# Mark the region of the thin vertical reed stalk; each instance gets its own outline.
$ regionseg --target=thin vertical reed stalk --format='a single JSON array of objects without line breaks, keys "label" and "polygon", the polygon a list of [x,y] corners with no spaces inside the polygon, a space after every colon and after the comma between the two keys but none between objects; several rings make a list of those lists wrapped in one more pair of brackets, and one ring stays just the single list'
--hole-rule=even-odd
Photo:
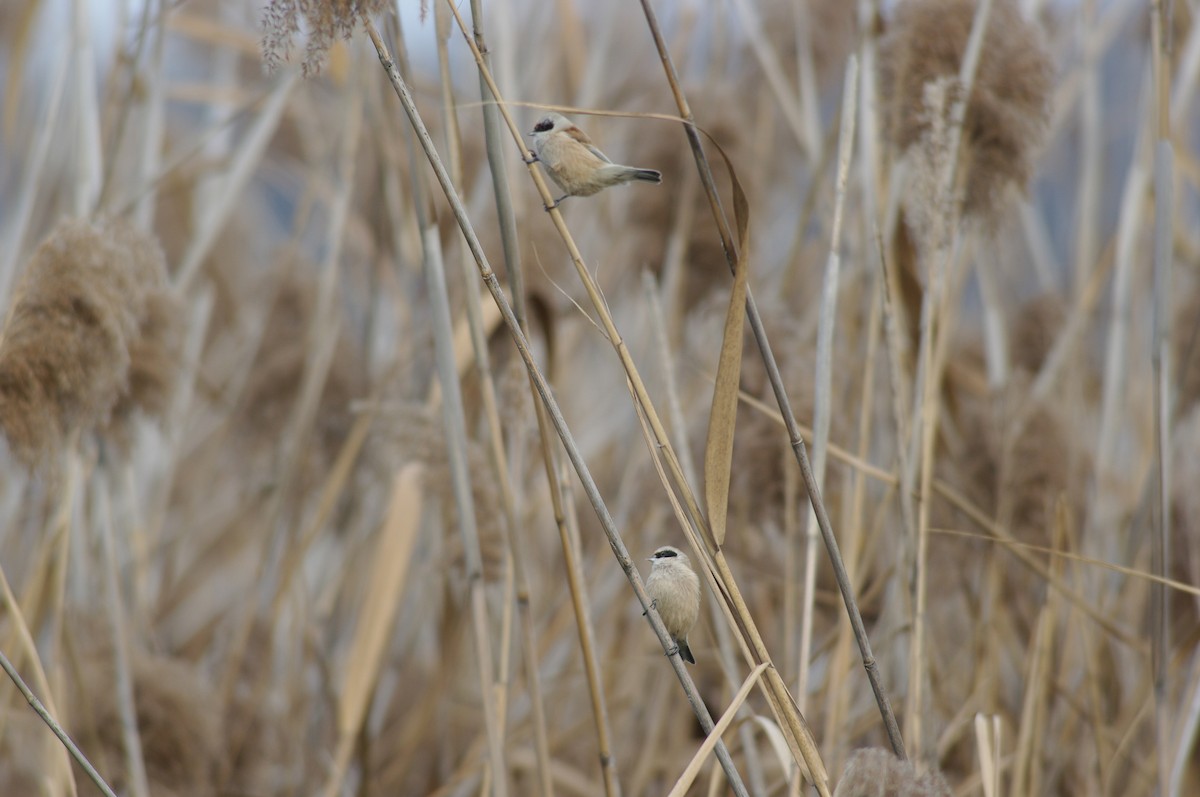
[{"label": "thin vertical reed stalk", "polygon": [[[505,323],[557,431],[565,449],[604,530],[616,557],[640,602],[646,610],[648,619],[666,652],[675,646],[656,609],[652,607],[643,583],[568,427],[545,379],[532,356],[526,339],[475,234],[469,219],[430,138],[406,84],[398,73],[383,41],[370,19],[364,14],[362,20],[390,80],[432,166],[479,267],[481,276],[501,310]],[[706,731],[713,728],[713,721],[691,682],[678,655],[669,659],[684,686],[692,706]],[[456,8],[452,7],[457,21],[493,94],[499,93]],[[717,754],[732,784],[740,785],[740,779],[723,744],[718,744]],[[548,206],[552,201],[544,181],[535,173],[535,180]],[[510,119],[506,118],[511,132],[517,133]],[[554,212],[553,216],[561,223],[561,216]],[[744,786],[737,793],[744,793]]]},{"label": "thin vertical reed stalk", "polygon": [[[515,318],[528,335],[522,265],[514,210],[512,204],[498,111],[486,81],[480,74],[479,83],[483,112],[485,144],[497,210],[504,258],[514,300]],[[534,737],[540,789],[544,797],[553,795],[548,741],[530,604],[530,591],[524,577],[522,530],[516,519],[510,489],[506,494],[506,507],[511,513],[509,539],[518,572],[518,609],[521,615],[525,664],[534,716]],[[608,741],[611,737],[605,713],[602,684],[597,676],[598,668],[587,656],[594,648],[589,638],[590,626],[577,623],[597,728],[600,761],[606,790],[619,789],[614,760]],[[547,482],[565,555],[569,553],[562,525],[562,497],[558,487],[548,425],[544,410],[536,398],[534,402]],[[471,7],[474,44],[482,52],[490,69],[490,56],[484,35],[482,0],[472,0]],[[572,588],[572,600],[578,618],[583,606],[577,594]],[[439,4],[439,13],[445,14],[449,29],[449,10]],[[466,279],[468,266],[464,257],[463,262],[465,284],[471,284],[472,279]],[[502,459],[503,451],[498,449],[494,454]],[[568,557],[568,573],[574,572]]]},{"label": "thin vertical reed stalk", "polygon": [[[1122,194],[1117,234],[1115,272],[1112,286],[1110,318],[1105,355],[1100,424],[1096,448],[1094,472],[1099,479],[1109,478],[1116,466],[1116,447],[1129,383],[1127,342],[1133,309],[1132,284],[1140,237],[1144,229],[1144,210],[1151,169],[1147,162],[1152,158],[1154,135],[1150,125],[1143,125],[1138,133]],[[1100,490],[1096,520],[1109,521],[1113,510],[1107,490]],[[1153,112],[1145,91],[1142,96],[1139,118],[1146,118]],[[1153,86],[1147,80],[1144,85]]]},{"label": "thin vertical reed stalk", "polygon": [[105,609],[108,615],[113,651],[116,701],[121,723],[121,733],[129,779],[129,789],[132,797],[149,797],[150,793],[138,723],[130,655],[130,645],[118,579],[118,566],[112,524],[108,478],[102,469],[97,469],[91,479],[102,561]]},{"label": "thin vertical reed stalk", "polygon": [[[531,610],[531,592],[526,570],[522,528],[517,515],[511,475],[509,471],[495,389],[478,303],[471,297],[466,303],[466,311],[477,372],[481,382],[483,403],[490,444],[488,451],[501,496],[505,517],[505,527],[515,591],[515,602],[519,620],[523,663],[531,704],[537,779],[542,797],[551,797],[553,790],[550,768],[549,746],[538,664],[536,635]],[[448,11],[440,3],[436,8],[438,35],[439,68],[442,74],[443,101],[453,160],[459,164],[457,184],[461,186],[461,146],[450,78],[447,45],[451,31]],[[505,251],[516,250],[515,223],[509,201],[507,212],[500,213]],[[463,285],[472,285],[473,273],[467,257],[455,257],[461,266]],[[504,200],[508,198],[506,175],[493,181],[499,206],[502,184]],[[492,156],[490,137],[488,142],[489,160]],[[483,36],[478,21],[477,36]],[[398,52],[402,67],[405,58]],[[503,173],[502,153],[499,166]],[[488,107],[485,102],[485,126]],[[506,228],[505,216],[511,228]]]},{"label": "thin vertical reed stalk", "polygon": [[[119,161],[119,153],[123,145],[135,104],[134,92],[137,87],[137,70],[150,38],[151,29],[159,33],[157,39],[161,44],[164,25],[152,25],[153,2],[146,2],[142,7],[132,52],[128,53],[126,66],[128,75],[120,105],[114,133],[108,137],[103,173],[96,200],[96,209],[105,207],[111,195],[113,180],[117,173],[116,165]],[[146,95],[147,101],[154,89],[152,85],[146,85]],[[158,149],[156,147],[145,147],[142,151],[144,156],[149,149]],[[151,77],[147,82],[151,80],[160,85],[164,82]],[[158,64],[161,70],[161,60]]]},{"label": "thin vertical reed stalk", "polygon": [[[142,137],[140,144],[141,156],[139,166],[138,184],[147,185],[147,190],[138,198],[134,216],[139,229],[152,230],[157,198],[157,184],[153,179],[160,169],[165,113],[166,78],[164,64],[167,0],[159,0],[155,5],[157,13],[157,24],[147,25],[144,35],[152,36],[150,63],[141,73],[146,85],[144,120],[140,126]],[[147,1],[147,15],[151,5]]]},{"label": "thin vertical reed stalk", "polygon": [[[0,298],[9,296],[17,261],[22,253],[22,245],[33,214],[40,189],[43,183],[43,174],[52,136],[43,134],[35,137],[29,156],[24,165],[24,174],[16,196],[14,219],[8,232],[6,245],[0,248]],[[64,48],[45,96],[45,109],[39,128],[46,131],[57,129],[71,58],[71,50]]]},{"label": "thin vertical reed stalk", "polygon": [[[1171,297],[1174,236],[1175,159],[1170,126],[1171,114],[1166,33],[1172,22],[1169,9],[1165,15],[1161,0],[1151,0],[1152,61],[1156,101],[1155,114],[1156,145],[1154,169],[1155,207],[1153,256],[1153,335],[1151,339],[1152,389],[1155,438],[1154,502],[1151,546],[1152,572],[1160,578],[1167,578],[1167,564],[1170,560],[1172,474],[1170,465],[1172,433]],[[1166,795],[1170,789],[1172,712],[1167,693],[1170,646],[1170,604],[1165,586],[1159,581],[1151,585],[1151,634],[1159,795]]]},{"label": "thin vertical reed stalk", "polygon": [[[956,195],[957,170],[967,106],[972,90],[993,0],[981,0],[977,7],[958,76],[959,95],[950,105],[945,151],[939,156],[942,160],[935,201],[941,206],[933,251],[927,253],[930,278],[921,309],[918,368],[920,398],[914,400],[913,442],[920,441],[916,460],[920,469],[919,500],[917,511],[917,535],[913,579],[914,604],[909,666],[906,731],[915,756],[919,757],[924,746],[922,736],[926,671],[924,657],[926,624],[928,531],[936,434],[941,393],[941,371],[934,359],[935,350],[941,348],[940,341],[949,339],[940,313],[950,294],[947,281],[958,239],[959,200]],[[911,482],[905,482],[901,489],[911,489]]]},{"label": "thin vertical reed stalk", "polygon": [[[442,389],[441,406],[452,492],[457,510],[458,529],[463,542],[467,582],[469,586],[475,649],[491,777],[491,794],[504,797],[509,793],[509,771],[505,762],[504,739],[505,717],[499,715],[496,699],[495,666],[484,587],[482,557],[467,459],[467,436],[463,404],[454,349],[454,330],[435,206],[423,169],[413,169],[413,204],[422,246],[422,272],[429,295],[431,319],[434,336],[436,370]],[[415,155],[417,147],[409,132],[410,151]],[[398,68],[408,71],[402,51]]]},{"label": "thin vertical reed stalk", "polygon": [[[498,485],[505,519],[505,534],[509,547],[505,560],[504,596],[499,639],[499,649],[495,656],[496,671],[493,675],[491,692],[494,699],[496,716],[501,718],[498,743],[502,750],[506,748],[508,706],[511,682],[510,672],[513,613],[518,585],[525,596],[524,605],[528,609],[528,582],[525,574],[522,548],[516,543],[517,515],[502,433],[479,299],[468,293],[464,306],[473,360],[480,383],[488,440],[489,463],[493,470],[492,481]],[[461,190],[463,177],[461,142],[447,44],[451,32],[449,16],[442,6],[435,8],[439,70],[444,118],[452,182]],[[390,19],[397,48],[396,59],[402,74],[412,74],[398,13]],[[418,178],[413,197],[418,218],[426,206],[433,207],[427,182]],[[472,284],[473,274],[469,261],[454,246],[450,258],[458,263],[464,286]],[[544,725],[540,695],[533,705],[538,711],[533,720]],[[441,402],[440,381],[433,386],[431,402]],[[522,626],[525,633],[531,633],[530,617],[525,613]],[[540,783],[548,783],[548,770],[542,766],[539,771]],[[533,640],[528,640],[522,650],[536,650]],[[410,140],[410,152],[415,158],[415,147]],[[536,681],[536,656],[532,678]],[[419,225],[425,230],[426,222],[419,219]]]},{"label": "thin vertical reed stalk", "polygon": [[181,295],[186,295],[229,216],[238,205],[237,199],[244,189],[276,130],[297,77],[294,71],[280,77],[267,99],[258,117],[246,132],[242,145],[232,159],[227,173],[206,199],[204,210],[197,222],[197,229],[180,261],[175,277],[175,286]]},{"label": "thin vertical reed stalk", "polygon": [[548,433],[542,436],[543,461],[545,465],[557,528],[559,533],[567,577],[596,729],[599,758],[606,796],[619,797],[621,790],[615,759],[612,752],[612,736],[588,595],[580,555],[580,539],[578,515],[569,487],[565,463],[558,469],[552,447],[553,442]]},{"label": "thin vertical reed stalk", "polygon": [[994,255],[989,252],[980,252],[975,261],[974,272],[979,286],[982,308],[982,323],[988,384],[991,389],[998,390],[1008,382],[1009,376],[1008,335],[1006,329],[1001,292]]},{"label": "thin vertical reed stalk", "polygon": [[[767,80],[768,84],[782,114],[806,158],[811,161],[816,159],[820,145],[819,122],[815,117],[802,111],[795,99],[795,91],[788,85],[777,55],[763,32],[761,22],[753,5],[746,0],[732,0],[732,4],[751,41],[753,51]],[[816,105],[810,99],[805,105],[805,110],[815,113]],[[801,50],[808,49],[802,44]]]},{"label": "thin vertical reed stalk", "polygon": [[[873,275],[867,273],[867,295],[871,297],[864,358],[864,377],[859,402],[859,415],[857,429],[858,447],[855,455],[862,461],[868,460],[873,417],[872,398],[875,394],[875,383],[877,352],[883,313],[883,292],[874,286],[881,276],[877,272]],[[825,734],[826,744],[832,746],[835,757],[842,751],[841,737],[845,737],[845,719],[851,691],[845,680],[850,664],[852,636],[848,625],[840,625],[826,692],[829,701]],[[845,543],[847,571],[852,579],[858,576],[861,553],[864,542],[863,530],[866,495],[866,474],[859,468],[854,473]],[[836,771],[840,762],[835,758],[833,762]]]},{"label": "thin vertical reed stalk", "polygon": [[92,26],[88,17],[91,4],[81,0],[74,0],[72,6],[71,51],[75,60],[74,86],[77,100],[76,119],[72,129],[77,138],[74,144],[79,162],[75,172],[72,212],[75,217],[86,217],[94,207],[100,191],[103,169],[101,152],[99,111],[95,93],[92,88],[95,84],[95,66],[90,33]]},{"label": "thin vertical reed stalk", "polygon": [[[904,745],[888,698],[883,688],[878,669],[842,558],[808,458],[802,438],[750,287],[746,288],[746,316],[753,332],[788,433],[789,441],[800,467],[818,523],[859,647],[864,666],[893,750],[899,757],[904,757]],[[689,106],[679,82],[678,75],[649,0],[640,1],[681,117],[685,120],[684,126],[722,243],[731,270],[736,268],[738,253],[716,189],[715,182]]]},{"label": "thin vertical reed stalk", "polygon": [[[830,247],[824,275],[819,318],[814,386],[813,456],[812,460],[814,477],[819,486],[824,483],[832,412],[833,337],[837,319],[837,306],[840,284],[842,228],[850,163],[854,145],[857,113],[858,67],[857,57],[850,55],[845,72],[835,185],[834,212],[830,235]],[[817,539],[818,533],[815,512],[810,508],[806,524],[806,552],[803,609],[798,667],[797,701],[802,711],[806,709],[816,581]]]},{"label": "thin vertical reed stalk", "polygon": [[[1102,107],[1103,95],[1100,89],[1099,60],[1101,53],[1090,47],[1084,47],[1083,53],[1079,135],[1081,164],[1078,189],[1076,195],[1079,206],[1077,217],[1074,272],[1072,276],[1073,291],[1077,296],[1087,281],[1087,276],[1094,267],[1097,256],[1097,239],[1098,207],[1102,194],[1101,190],[1103,143]],[[1093,40],[1096,25],[1098,0],[1085,0],[1079,5],[1085,40]]]}]

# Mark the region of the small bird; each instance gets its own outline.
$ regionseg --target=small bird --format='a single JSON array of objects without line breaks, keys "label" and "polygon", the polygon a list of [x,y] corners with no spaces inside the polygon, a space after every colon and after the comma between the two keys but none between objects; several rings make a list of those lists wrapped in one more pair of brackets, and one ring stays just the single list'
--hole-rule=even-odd
[{"label": "small bird", "polygon": [[645,584],[646,589],[684,660],[692,664],[696,663],[687,641],[687,637],[698,617],[700,605],[700,589],[699,580],[686,554],[673,546],[664,546],[657,549],[649,560],[652,564],[651,572]]},{"label": "small bird", "polygon": [[590,196],[608,187],[637,180],[658,184],[663,181],[660,171],[615,164],[593,144],[587,135],[568,119],[557,113],[549,113],[538,121],[531,133],[536,160],[541,162],[554,182],[565,192],[548,210],[556,207],[569,196]]}]

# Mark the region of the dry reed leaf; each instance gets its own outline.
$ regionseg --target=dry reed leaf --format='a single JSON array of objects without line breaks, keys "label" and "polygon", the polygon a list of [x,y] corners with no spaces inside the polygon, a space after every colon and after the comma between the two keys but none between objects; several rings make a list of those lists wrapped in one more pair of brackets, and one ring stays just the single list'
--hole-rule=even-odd
[{"label": "dry reed leaf", "polygon": [[1001,726],[999,715],[990,715],[991,723],[988,723],[988,717],[981,713],[976,713],[974,720],[974,729],[979,759],[981,780],[985,797],[1001,797],[999,786],[999,774]]},{"label": "dry reed leaf", "polygon": [[408,566],[420,526],[423,468],[419,465],[411,464],[402,468],[395,476],[387,515],[380,536],[364,604],[361,610],[349,650],[338,709],[339,744],[334,766],[326,785],[326,794],[336,794],[377,682],[387,643],[399,607],[398,600],[408,574]]},{"label": "dry reed leaf", "polygon": [[747,698],[764,670],[769,666],[769,662],[762,662],[752,670],[722,715],[670,791],[669,797],[682,797],[690,787],[705,762]]},{"label": "dry reed leaf", "polygon": [[749,266],[748,237],[749,205],[732,164],[717,145],[729,169],[734,191],[734,208],[738,240],[738,259],[726,317],[710,415],[704,465],[705,497],[713,540],[718,548],[724,544],[734,439],[740,382],[746,297]]}]

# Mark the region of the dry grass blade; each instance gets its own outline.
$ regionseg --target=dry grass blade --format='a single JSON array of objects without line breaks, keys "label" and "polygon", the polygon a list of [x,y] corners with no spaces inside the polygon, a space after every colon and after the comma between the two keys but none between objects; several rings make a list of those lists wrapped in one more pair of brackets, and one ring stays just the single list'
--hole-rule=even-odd
[{"label": "dry grass blade", "polygon": [[994,715],[990,717],[978,712],[974,718],[974,730],[984,797],[1001,797],[1000,782],[1000,772],[1001,728],[998,717]]},{"label": "dry grass blade", "polygon": [[149,797],[150,792],[135,702],[133,676],[130,661],[130,644],[122,597],[118,582],[119,576],[107,480],[99,473],[92,481],[99,520],[105,589],[104,602],[109,621],[114,662],[115,683],[125,761],[128,772],[128,787],[132,797]]},{"label": "dry grass blade", "polygon": [[745,303],[749,271],[748,204],[732,164],[726,158],[734,188],[735,214],[739,221],[739,257],[726,316],[710,414],[704,464],[707,514],[715,545],[721,547],[725,541],[731,467],[741,371],[745,314]]},{"label": "dry grass blade", "polygon": [[377,682],[396,615],[400,608],[399,599],[408,576],[410,562],[417,538],[423,503],[422,492],[423,470],[420,465],[412,464],[403,467],[395,476],[387,517],[379,533],[363,605],[359,613],[352,641],[346,653],[346,665],[339,697],[338,718],[339,738],[332,768],[323,792],[328,797],[332,797],[338,793]]},{"label": "dry grass blade", "polygon": [[[847,62],[843,87],[841,124],[839,134],[833,217],[831,225],[829,250],[823,278],[817,337],[816,365],[815,370],[812,471],[816,484],[824,491],[828,442],[833,411],[832,390],[834,331],[837,321],[837,312],[841,281],[842,230],[850,163],[854,147],[858,105],[858,60],[852,54]],[[797,687],[801,708],[806,708],[813,629],[813,607],[815,599],[818,525],[815,510],[811,508],[807,514],[803,597]]]},{"label": "dry grass blade", "polygon": [[670,791],[668,797],[682,797],[691,786],[718,740],[733,721],[739,709],[745,701],[761,675],[769,665],[765,662],[756,666],[750,673],[722,715]]},{"label": "dry grass blade", "polygon": [[[1025,549],[1076,562],[1145,581],[1149,583],[1165,587],[1191,596],[1200,597],[1200,586],[1195,585],[1164,577],[1155,573],[1124,566],[1087,556],[1016,540],[1008,535],[994,537],[958,530],[939,528],[930,528],[932,533],[991,540],[1004,545],[1010,549]],[[1068,597],[1072,597],[1070,591],[1062,593]]]}]

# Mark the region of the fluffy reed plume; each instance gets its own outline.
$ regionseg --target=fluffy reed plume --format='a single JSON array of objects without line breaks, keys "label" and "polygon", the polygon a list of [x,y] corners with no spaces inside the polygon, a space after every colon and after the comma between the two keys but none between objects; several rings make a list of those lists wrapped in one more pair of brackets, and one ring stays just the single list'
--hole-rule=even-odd
[{"label": "fluffy reed plume", "polygon": [[358,21],[360,13],[377,14],[388,7],[386,0],[270,0],[263,16],[264,31],[262,45],[265,66],[270,72],[276,69],[290,55],[293,37],[301,32],[302,23],[308,35],[303,70],[306,76],[317,73],[323,65],[329,50],[338,39],[349,39]]},{"label": "fluffy reed plume", "polygon": [[950,797],[950,789],[939,772],[931,771],[919,776],[912,762],[898,759],[890,751],[879,748],[867,748],[855,751],[848,761],[835,791],[835,797]]},{"label": "fluffy reed plume", "polygon": [[70,220],[61,222],[30,258],[0,344],[0,428],[13,451],[27,466],[45,462],[60,450],[67,435],[109,421],[114,432],[137,410],[157,415],[164,409],[173,375],[178,337],[174,300],[165,287],[165,262],[157,242],[120,221],[97,222]]},{"label": "fluffy reed plume", "polygon": [[[1023,19],[1012,0],[997,0],[992,8],[964,124],[959,164],[964,187],[963,213],[993,224],[998,220],[1004,193],[1009,187],[1023,188],[1033,172],[1033,159],[1046,131],[1052,80],[1052,62],[1035,27]],[[884,135],[899,153],[907,153],[929,133],[932,125],[925,100],[927,85],[940,80],[951,80],[954,92],[961,92],[957,79],[977,6],[973,0],[908,0],[899,5],[894,18],[880,44],[879,71]]]},{"label": "fluffy reed plume", "polygon": [[[219,703],[210,685],[191,664],[176,659],[136,651],[131,664],[137,721],[150,791],[156,797],[199,797],[216,793],[215,779],[221,760],[222,739]],[[120,732],[121,722],[114,685],[117,679],[106,654],[93,652],[84,659],[77,696],[75,718],[69,730],[98,769],[110,778],[109,783],[119,792],[124,786],[125,753]],[[80,795],[100,794],[89,781],[79,780]]]}]

